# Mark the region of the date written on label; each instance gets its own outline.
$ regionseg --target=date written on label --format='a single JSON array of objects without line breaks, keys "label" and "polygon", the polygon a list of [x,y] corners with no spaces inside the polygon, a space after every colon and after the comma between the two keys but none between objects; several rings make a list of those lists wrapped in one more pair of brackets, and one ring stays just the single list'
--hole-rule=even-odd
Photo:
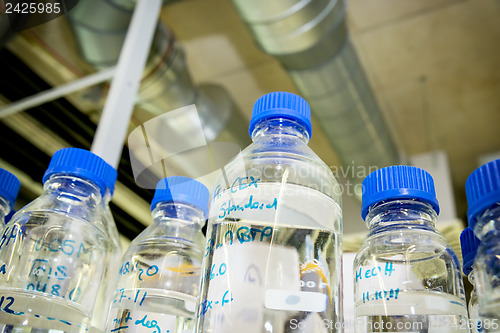
[{"label": "date written on label", "polygon": [[369,302],[370,301],[385,300],[398,299],[399,292],[399,288],[395,289],[390,289],[389,291],[385,290],[381,290],[373,292],[367,291],[363,293],[363,303]]},{"label": "date written on label", "polygon": [[122,288],[115,291],[115,297],[112,303],[121,303],[123,299],[125,301],[132,301],[139,304],[139,306],[143,306],[142,305],[147,296],[147,292],[140,289],[138,289],[133,293],[129,295],[126,293],[124,288]]}]

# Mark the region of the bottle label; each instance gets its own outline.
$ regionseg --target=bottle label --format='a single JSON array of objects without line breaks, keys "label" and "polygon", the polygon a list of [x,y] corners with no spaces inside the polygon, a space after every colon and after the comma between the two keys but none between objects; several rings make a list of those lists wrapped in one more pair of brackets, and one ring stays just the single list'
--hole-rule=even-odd
[{"label": "bottle label", "polygon": [[[299,261],[296,250],[280,246],[274,246],[270,249],[269,243],[244,243],[231,246],[223,246],[215,250],[213,254],[212,266],[205,271],[204,278],[210,285],[207,297],[200,305],[199,315],[209,316],[212,329],[216,332],[233,332],[231,327],[237,327],[240,333],[253,333],[261,331],[263,324],[263,316],[264,306],[271,309],[279,310],[292,309],[286,301],[287,297],[299,297],[300,287]],[[293,306],[297,307],[301,305],[294,302]],[[306,309],[307,304],[301,306]]]},{"label": "bottle label", "polygon": [[203,277],[203,282],[206,298],[202,299],[197,312],[205,329],[219,333],[234,332],[234,327],[238,327],[238,333],[252,333],[272,329],[267,326],[292,328],[292,319],[300,323],[320,319],[333,319],[334,303],[339,301],[340,270],[340,259],[341,247],[338,232],[340,228],[340,208],[331,198],[314,189],[292,184],[263,183],[253,177],[244,177],[234,182],[232,187],[222,192],[216,188],[210,212],[210,222]]},{"label": "bottle label", "polygon": [[28,214],[23,214],[14,222],[9,224],[3,231],[0,237],[0,281],[9,286],[35,292],[43,293],[79,304],[86,310],[92,310],[104,269],[103,263],[105,256],[104,234],[91,225],[63,215],[53,214],[43,215],[46,220],[42,226],[28,222],[36,218]]},{"label": "bottle label", "polygon": [[340,230],[341,209],[332,199],[316,189],[288,183],[266,183],[251,176],[247,177],[240,177],[235,180],[231,188],[221,191],[219,187],[215,188],[209,216],[211,223],[225,220],[248,219],[255,221],[260,221],[270,224],[290,225],[298,227],[326,229],[339,232]]},{"label": "bottle label", "polygon": [[367,305],[375,301],[386,301],[395,300],[399,298],[401,290],[411,289],[419,290],[423,289],[422,282],[408,266],[394,263],[389,261],[387,262],[375,262],[371,265],[362,266],[355,269],[354,275],[355,287],[355,302],[358,306],[363,304]]}]

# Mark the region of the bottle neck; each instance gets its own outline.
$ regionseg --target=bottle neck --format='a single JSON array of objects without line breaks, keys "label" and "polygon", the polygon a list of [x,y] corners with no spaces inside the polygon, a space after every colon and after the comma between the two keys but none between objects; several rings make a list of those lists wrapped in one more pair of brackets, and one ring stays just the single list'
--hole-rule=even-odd
[{"label": "bottle neck", "polygon": [[54,195],[59,200],[67,204],[81,205],[86,204],[86,205],[95,206],[101,203],[103,199],[101,193],[100,188],[93,181],[77,176],[65,174],[53,174],[44,184],[44,191],[48,194]]},{"label": "bottle neck", "polygon": [[430,204],[421,201],[404,199],[405,200],[390,200],[378,203],[372,207],[371,207],[366,219],[370,231],[381,230],[388,228],[411,228],[417,226],[427,229],[434,229],[436,222],[438,216]]},{"label": "bottle neck", "polygon": [[169,236],[190,239],[188,235],[200,232],[205,223],[205,217],[202,210],[192,205],[180,203],[166,202],[160,202],[152,212],[152,215],[155,223],[160,224],[165,228],[167,228],[166,234]]},{"label": "bottle neck", "polygon": [[273,136],[280,137],[295,137],[307,144],[310,139],[309,135],[305,127],[300,123],[294,120],[283,118],[278,117],[276,118],[271,118],[260,121],[255,127],[252,133],[252,140],[255,142],[265,137]]},{"label": "bottle neck", "polygon": [[483,242],[487,241],[491,238],[498,239],[500,236],[500,203],[496,203],[485,210],[476,218],[476,223],[474,227],[474,234]]},{"label": "bottle neck", "polygon": [[7,200],[0,196],[0,226],[1,228],[2,224],[1,222],[5,220],[5,217],[9,214],[11,209],[10,206],[9,202]]}]

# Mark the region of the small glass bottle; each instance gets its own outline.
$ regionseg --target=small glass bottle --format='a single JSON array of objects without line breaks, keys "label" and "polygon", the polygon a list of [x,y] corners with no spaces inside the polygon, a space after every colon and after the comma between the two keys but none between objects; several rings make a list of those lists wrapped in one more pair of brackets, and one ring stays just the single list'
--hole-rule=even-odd
[{"label": "small glass bottle", "polygon": [[194,314],[199,293],[201,269],[205,239],[201,230],[205,222],[208,210],[209,192],[203,184],[186,177],[167,177],[158,183],[151,207],[154,222],[133,240],[123,258],[108,319],[107,332],[182,333],[192,332],[194,324]]},{"label": "small glass bottle", "polygon": [[478,300],[476,289],[476,283],[474,266],[473,265],[480,242],[471,229],[468,227],[460,234],[460,241],[462,250],[463,266],[463,271],[466,276],[473,287],[471,292],[468,306],[469,316],[469,321],[472,333],[484,332],[482,323],[479,317]]},{"label": "small glass bottle", "polygon": [[298,330],[309,333],[330,332],[341,332],[343,327],[342,294],[342,217],[340,188],[330,169],[307,145],[312,134],[310,107],[300,96],[285,92],[276,92],[262,96],[255,103],[249,129],[253,143],[226,165],[216,180],[210,209],[201,303],[197,311],[197,333],[229,333],[292,332]]},{"label": "small glass bottle", "polygon": [[2,230],[4,223],[8,223],[10,213],[13,211],[14,206],[21,184],[17,177],[8,171],[4,169],[0,168],[0,230]]},{"label": "small glass bottle", "polygon": [[91,314],[94,307],[99,286],[103,277],[108,239],[102,218],[101,202],[106,190],[105,178],[116,176],[116,171],[99,157],[88,151],[75,148],[66,148],[55,152],[43,177],[44,193],[15,214],[5,228],[0,239],[0,331],[23,331],[55,330],[67,332],[83,332],[90,329]]},{"label": "small glass bottle", "polygon": [[380,169],[368,175],[363,182],[362,216],[368,225],[370,231],[363,241],[354,263],[355,312],[356,320],[356,332],[361,333],[378,331],[401,332],[469,332],[463,284],[458,258],[442,234],[438,232],[435,226],[439,208],[432,177],[425,171],[416,167],[400,165]]},{"label": "small glass bottle", "polygon": [[479,315],[485,332],[500,332],[500,158],[482,166],[475,170],[468,178],[466,182],[466,192],[468,203],[468,214],[469,226],[481,242],[478,249],[474,266],[479,304]]}]

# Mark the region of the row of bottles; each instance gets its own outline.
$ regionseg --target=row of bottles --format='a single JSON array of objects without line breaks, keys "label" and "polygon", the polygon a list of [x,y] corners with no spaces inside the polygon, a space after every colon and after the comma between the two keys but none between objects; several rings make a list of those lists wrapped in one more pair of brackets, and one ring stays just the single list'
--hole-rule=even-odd
[{"label": "row of bottles", "polygon": [[[341,190],[330,169],[307,145],[312,133],[309,106],[300,96],[279,92],[263,96],[255,104],[249,130],[253,143],[226,165],[216,180],[212,196],[203,184],[185,177],[167,177],[158,183],[151,206],[152,224],[135,239],[122,257],[118,234],[109,206],[117,176],[116,171],[99,157],[85,150],[68,147],[55,153],[43,178],[44,194],[17,212],[3,229],[0,244],[0,332],[145,332],[170,333],[343,332],[342,241]],[[467,332],[498,332],[500,260],[498,233],[500,229],[500,160],[494,166],[471,176],[467,184],[470,229],[463,235],[464,271],[476,288],[469,307],[469,319],[458,258],[436,226],[439,209],[432,177],[426,171],[410,166],[394,166],[380,169],[368,175],[363,183],[362,214],[369,230],[356,257],[354,265],[355,328],[357,332]],[[4,213],[11,209],[17,191],[0,191],[0,205]],[[0,186],[14,182],[0,172]],[[206,239],[201,230],[208,219]],[[472,239],[472,230],[481,240]]]}]

